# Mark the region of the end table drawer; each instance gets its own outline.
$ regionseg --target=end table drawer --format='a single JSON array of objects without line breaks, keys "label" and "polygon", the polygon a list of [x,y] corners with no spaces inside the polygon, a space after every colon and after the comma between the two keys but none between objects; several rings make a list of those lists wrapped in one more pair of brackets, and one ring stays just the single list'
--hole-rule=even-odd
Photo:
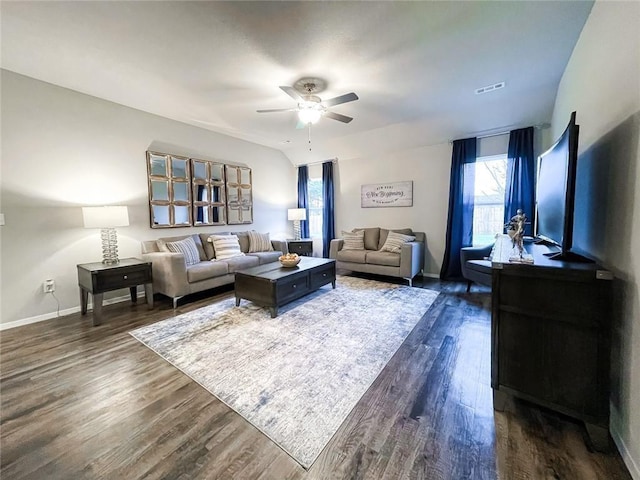
[{"label": "end table drawer", "polygon": [[310,254],[313,252],[313,248],[312,241],[289,241],[287,245],[290,253],[296,253],[302,255]]},{"label": "end table drawer", "polygon": [[96,276],[95,281],[96,288],[98,291],[106,289],[122,288],[151,282],[151,268],[138,268],[133,269],[115,269],[101,272]]}]

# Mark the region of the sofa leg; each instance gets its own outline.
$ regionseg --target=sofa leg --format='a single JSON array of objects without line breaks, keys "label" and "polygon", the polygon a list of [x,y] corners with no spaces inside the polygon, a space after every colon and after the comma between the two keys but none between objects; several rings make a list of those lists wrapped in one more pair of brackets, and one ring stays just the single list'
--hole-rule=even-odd
[{"label": "sofa leg", "polygon": [[177,307],[178,300],[179,300],[183,297],[181,296],[177,297],[173,297],[173,309],[176,309]]},{"label": "sofa leg", "polygon": [[466,292],[469,293],[470,291],[471,283],[473,282],[469,281],[467,283]]},{"label": "sofa leg", "polygon": [[412,278],[406,278],[407,281],[408,279],[408,286],[412,287]]}]

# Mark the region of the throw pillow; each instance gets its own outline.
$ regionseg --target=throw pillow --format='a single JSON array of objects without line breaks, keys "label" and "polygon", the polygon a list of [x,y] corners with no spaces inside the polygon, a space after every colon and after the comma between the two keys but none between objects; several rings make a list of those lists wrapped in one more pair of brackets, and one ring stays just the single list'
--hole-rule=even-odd
[{"label": "throw pillow", "polygon": [[186,265],[188,266],[196,264],[200,262],[200,258],[198,250],[195,242],[192,237],[188,237],[182,240],[171,242],[166,242],[165,244],[169,252],[180,253],[184,255]]},{"label": "throw pillow", "polygon": [[379,241],[377,250],[381,250],[386,241],[388,233],[391,231],[401,234],[410,236],[414,234],[413,233],[412,229],[408,228],[404,229],[396,229],[390,230],[382,228],[381,227],[380,232]]},{"label": "throw pillow", "polygon": [[249,243],[249,248],[248,252],[251,253],[264,252],[273,251],[273,248],[270,239],[269,233],[262,234],[255,231],[248,231]]},{"label": "throw pillow", "polygon": [[364,241],[364,230],[354,232],[348,232],[342,231],[343,245],[342,250],[365,250]]},{"label": "throw pillow", "polygon": [[207,240],[213,244],[215,254],[215,258],[212,260],[222,260],[239,256],[244,256],[244,253],[241,252],[238,237],[235,235],[211,235]]},{"label": "throw pillow", "polygon": [[[182,240],[189,237],[182,235],[184,236],[166,237],[155,240],[159,251],[169,252],[170,251],[165,244],[169,242],[174,242]],[[195,234],[190,236],[194,241],[199,254],[200,260],[202,261],[209,260],[205,252],[204,247],[199,235]]]},{"label": "throw pillow", "polygon": [[394,253],[401,253],[401,248],[404,243],[410,242],[415,240],[415,236],[406,235],[398,233],[391,231],[388,235],[384,244],[380,251],[386,251]]}]

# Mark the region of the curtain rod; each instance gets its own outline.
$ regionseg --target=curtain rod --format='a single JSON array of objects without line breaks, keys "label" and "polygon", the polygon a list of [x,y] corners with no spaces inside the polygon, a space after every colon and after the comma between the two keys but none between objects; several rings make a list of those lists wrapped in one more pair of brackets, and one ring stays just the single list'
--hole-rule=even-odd
[{"label": "curtain rod", "polygon": [[[510,130],[507,130],[499,132],[483,135],[476,135],[476,139],[480,139],[487,138],[504,135],[508,134],[512,131]],[[543,123],[541,124],[532,125],[534,129],[545,129],[550,127],[551,125],[548,123]],[[453,143],[453,140],[449,140],[449,144]],[[467,138],[471,138],[469,137],[464,137]]]},{"label": "curtain rod", "polygon": [[309,166],[318,164],[322,164],[327,162],[338,163],[338,158],[333,158],[335,159],[331,159],[313,162],[309,163],[303,163],[294,165],[297,167],[302,166]]}]

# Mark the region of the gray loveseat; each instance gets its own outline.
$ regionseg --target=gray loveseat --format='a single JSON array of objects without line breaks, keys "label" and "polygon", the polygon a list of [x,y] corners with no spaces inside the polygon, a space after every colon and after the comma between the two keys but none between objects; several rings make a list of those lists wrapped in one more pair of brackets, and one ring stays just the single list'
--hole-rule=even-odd
[{"label": "gray loveseat", "polygon": [[[241,251],[246,255],[221,260],[211,261],[214,256],[213,245],[207,241],[210,235],[221,235],[230,233],[213,232],[164,238],[142,242],[142,258],[152,263],[154,293],[160,293],[172,298],[174,309],[179,299],[186,295],[232,283],[235,281],[235,271],[250,267],[278,261],[278,257],[288,250],[285,241],[271,240],[273,251],[249,253],[249,238],[247,232],[230,232],[238,237]],[[188,237],[193,238],[198,250],[200,262],[192,265],[187,266],[183,254],[163,250],[162,243],[182,240]]]},{"label": "gray loveseat", "polygon": [[[404,278],[408,281],[410,286],[414,277],[423,270],[425,251],[426,234],[422,232],[414,232],[410,229],[389,230],[378,227],[371,228],[358,228],[353,231],[364,230],[364,250],[343,250],[344,239],[335,239],[330,242],[330,258],[336,259],[336,267],[352,271]],[[386,242],[389,231],[407,235],[415,236],[415,241],[404,243],[401,247],[400,253],[394,253],[380,250]]]}]

